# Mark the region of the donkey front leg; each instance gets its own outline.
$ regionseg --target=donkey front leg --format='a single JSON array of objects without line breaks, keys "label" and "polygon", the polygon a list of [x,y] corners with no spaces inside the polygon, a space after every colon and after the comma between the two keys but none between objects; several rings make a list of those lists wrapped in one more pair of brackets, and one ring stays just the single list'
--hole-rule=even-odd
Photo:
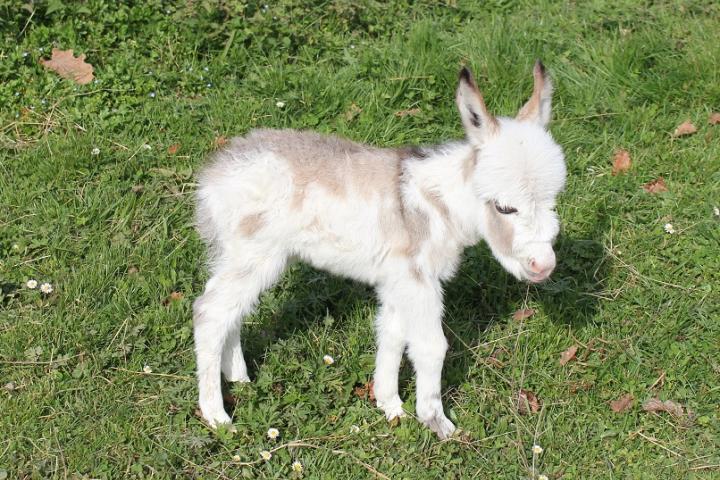
[{"label": "donkey front leg", "polygon": [[[416,413],[419,420],[437,434],[439,438],[444,439],[454,433],[455,427],[444,415],[441,398],[441,377],[443,364],[448,345],[442,330],[442,318],[443,306],[441,286],[428,280],[421,284],[411,278],[405,282],[400,282],[382,291],[383,308],[388,310],[392,307],[394,326],[402,329],[407,347],[408,355],[414,366],[416,373]],[[383,339],[379,337],[378,360],[381,356]],[[397,367],[396,365],[394,380],[396,393],[397,383]],[[392,357],[392,361],[399,363],[398,357]],[[379,362],[376,367],[379,371],[382,366]],[[376,372],[376,397],[378,384]],[[377,396],[379,406],[381,397]]]}]

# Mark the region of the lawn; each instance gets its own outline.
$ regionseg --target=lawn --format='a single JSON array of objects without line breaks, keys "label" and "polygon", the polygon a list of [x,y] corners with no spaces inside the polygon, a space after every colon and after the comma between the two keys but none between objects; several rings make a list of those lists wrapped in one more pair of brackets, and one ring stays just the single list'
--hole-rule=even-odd
[{"label": "lawn", "polygon": [[[720,4],[710,1],[611,2],[445,1],[352,2],[345,0],[311,2],[147,1],[0,1],[0,478],[507,478],[511,479],[720,478],[720,215],[720,127],[708,120],[720,107]],[[194,177],[207,155],[230,137],[260,126],[316,129],[383,146],[436,143],[463,135],[453,96],[460,65],[472,67],[491,111],[512,116],[531,93],[533,60],[541,57],[556,83],[552,133],[567,155],[568,183],[557,208],[563,224],[557,247],[559,266],[550,283],[529,287],[505,273],[482,244],[467,250],[458,277],[446,285],[445,331],[451,346],[445,365],[443,390],[446,413],[463,431],[443,443],[411,417],[390,426],[366,394],[374,362],[372,319],[377,304],[371,289],[300,265],[293,266],[245,324],[244,342],[252,383],[228,386],[227,401],[238,433],[209,430],[198,417],[190,306],[207,278],[202,244],[192,226]],[[81,86],[39,65],[54,48],[72,49],[94,67],[94,80]],[[401,389],[407,412],[415,412],[412,367],[402,364]],[[683,412],[649,412],[642,406],[652,398],[674,402]],[[612,175],[613,156],[623,148],[633,163],[626,172]],[[674,137],[674,128],[690,119],[697,133]],[[668,191],[649,193],[643,186],[661,177]],[[615,413],[611,403],[628,394],[633,401]],[[533,308],[534,315],[517,321],[512,312]],[[577,346],[575,357],[561,365],[560,354]],[[268,439],[269,428],[279,429],[279,439]],[[302,474],[291,470],[295,460],[304,465]],[[53,286],[51,294],[39,291],[45,281]]]}]

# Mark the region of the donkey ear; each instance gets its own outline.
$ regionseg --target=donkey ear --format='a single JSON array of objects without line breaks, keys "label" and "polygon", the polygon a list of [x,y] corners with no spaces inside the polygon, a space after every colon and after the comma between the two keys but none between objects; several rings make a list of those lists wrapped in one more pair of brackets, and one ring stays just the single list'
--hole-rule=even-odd
[{"label": "donkey ear", "polygon": [[483,136],[494,133],[498,127],[498,123],[495,117],[488,112],[482,96],[473,78],[472,74],[468,68],[464,67],[460,72],[459,77],[459,82],[456,94],[456,101],[467,136],[471,143],[481,143]]},{"label": "donkey ear", "polygon": [[525,105],[521,108],[516,117],[518,121],[529,121],[534,122],[543,127],[547,127],[551,114],[551,101],[553,86],[542,62],[538,59],[535,64],[533,73],[534,79],[534,86],[532,96]]}]

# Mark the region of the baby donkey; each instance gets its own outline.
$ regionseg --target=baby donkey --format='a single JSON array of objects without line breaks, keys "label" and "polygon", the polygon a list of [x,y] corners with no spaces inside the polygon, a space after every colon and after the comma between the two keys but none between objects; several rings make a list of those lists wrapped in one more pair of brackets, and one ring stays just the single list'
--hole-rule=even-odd
[{"label": "baby donkey", "polygon": [[215,155],[200,175],[197,196],[197,227],[209,247],[211,276],[202,295],[194,302],[194,331],[199,387],[199,403],[204,419],[212,426],[232,423],[222,404],[221,372],[228,381],[249,382],[240,342],[241,320],[253,311],[260,294],[276,282],[290,260],[299,259],[321,269],[375,286],[379,300],[376,328],[377,346],[374,386],[377,403],[389,420],[404,415],[398,388],[398,370],[405,350],[416,371],[416,413],[419,420],[444,439],[456,429],[444,414],[441,398],[441,373],[448,344],[442,331],[443,283],[456,273],[463,249],[484,239],[502,266],[518,279],[537,283],[548,277],[557,263],[552,246],[560,225],[554,209],[557,196],[564,186],[566,172],[563,153],[546,129],[550,118],[552,85],[539,60],[534,67],[534,91],[514,119],[490,115],[469,69],[460,71],[456,100],[467,139],[434,146],[393,149],[370,146],[335,137],[292,130],[254,130],[244,137],[236,138]]}]

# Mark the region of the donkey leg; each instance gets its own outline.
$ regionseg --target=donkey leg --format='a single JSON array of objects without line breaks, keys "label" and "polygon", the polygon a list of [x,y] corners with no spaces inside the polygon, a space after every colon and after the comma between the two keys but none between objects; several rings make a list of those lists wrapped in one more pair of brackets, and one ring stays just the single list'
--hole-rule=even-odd
[{"label": "donkey leg", "polygon": [[238,324],[236,329],[229,334],[222,352],[222,356],[221,371],[227,381],[234,382],[250,382],[241,345],[240,332],[242,325]]},{"label": "donkey leg", "polygon": [[443,309],[442,294],[440,284],[416,289],[413,293],[413,300],[407,302],[406,319],[408,323],[407,329],[408,355],[414,366],[416,373],[416,413],[420,421],[437,434],[440,439],[444,439],[450,436],[455,430],[455,426],[444,414],[441,396],[441,377],[444,360],[448,345],[442,329],[442,313]]},{"label": "donkey leg", "polygon": [[[238,329],[241,318],[251,312],[256,304],[260,293],[275,281],[285,266],[285,256],[267,257],[261,262],[256,262],[240,267],[235,263],[229,262],[211,277],[206,286],[205,292],[194,302],[194,329],[200,409],[206,421],[212,426],[231,422],[230,418],[224,410],[221,389],[220,376],[223,353],[230,334]],[[242,353],[238,338],[238,345],[231,344],[232,349],[229,357],[236,359],[235,352],[242,358]],[[245,364],[243,358],[242,365],[233,365],[231,374],[240,373]]]},{"label": "donkey leg", "polygon": [[398,394],[398,375],[403,353],[406,346],[403,319],[398,315],[392,299],[385,300],[381,299],[381,305],[376,320],[376,330],[377,344],[376,365],[374,377],[374,391],[378,407],[384,411],[387,420],[405,416],[401,400]]}]

